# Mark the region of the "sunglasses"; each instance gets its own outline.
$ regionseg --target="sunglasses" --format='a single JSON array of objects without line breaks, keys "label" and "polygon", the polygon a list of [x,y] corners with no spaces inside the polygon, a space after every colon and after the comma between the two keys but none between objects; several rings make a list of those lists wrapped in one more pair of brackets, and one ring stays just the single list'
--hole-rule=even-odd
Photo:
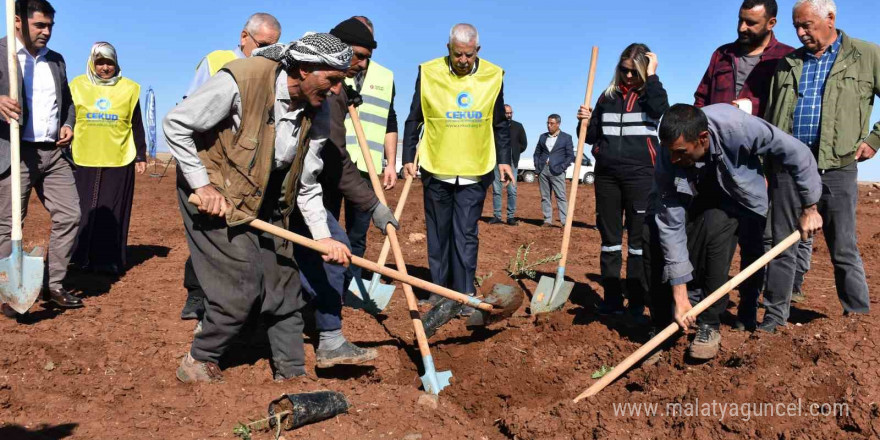
[{"label": "sunglasses", "polygon": [[637,77],[639,72],[635,69],[629,69],[622,66],[618,66],[618,68],[621,74],[625,76],[629,73],[630,74],[635,77]]}]

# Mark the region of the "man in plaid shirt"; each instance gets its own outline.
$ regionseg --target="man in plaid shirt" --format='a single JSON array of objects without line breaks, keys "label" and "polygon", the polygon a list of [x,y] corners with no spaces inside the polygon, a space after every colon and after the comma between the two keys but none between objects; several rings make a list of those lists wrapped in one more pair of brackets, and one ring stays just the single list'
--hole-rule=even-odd
[{"label": "man in plaid shirt", "polygon": [[[872,158],[880,145],[880,122],[869,132],[868,127],[874,96],[880,96],[880,46],[852,38],[835,27],[837,9],[833,0],[797,0],[793,9],[794,26],[803,46],[780,61],[773,79],[765,118],[803,142],[816,157],[823,184],[823,194],[817,206],[823,218],[825,236],[833,265],[837,291],[845,314],[866,314],[869,310],[869,292],[857,243],[855,214],[858,194],[857,163]],[[769,264],[767,284],[764,294],[767,313],[759,329],[771,332],[787,322],[795,269],[795,248],[790,248]],[[799,213],[797,188],[778,163],[770,163],[769,190],[773,200],[771,216],[774,240],[780,240],[796,228]]]}]

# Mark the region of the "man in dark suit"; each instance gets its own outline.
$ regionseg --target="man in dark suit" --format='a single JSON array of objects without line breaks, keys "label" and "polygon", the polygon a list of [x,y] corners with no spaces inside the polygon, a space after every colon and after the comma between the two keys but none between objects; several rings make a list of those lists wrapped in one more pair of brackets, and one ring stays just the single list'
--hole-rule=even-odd
[{"label": "man in dark suit", "polygon": [[[511,163],[510,163],[513,175],[517,176],[519,159],[522,152],[526,150],[528,142],[524,128],[521,123],[513,120],[513,111],[511,105],[505,105],[505,116],[509,122]],[[488,224],[498,224],[502,223],[501,216],[503,183],[501,177],[498,167],[496,166],[494,173],[493,190],[493,217]],[[507,224],[515,227],[518,223],[515,217],[517,194],[517,186],[515,177],[513,181],[507,186]]]},{"label": "man in dark suit", "polygon": [[[50,213],[52,227],[48,246],[46,283],[43,299],[59,307],[67,308],[82,307],[82,301],[64,288],[62,284],[66,274],[80,219],[79,198],[76,189],[72,163],[61,150],[70,146],[76,116],[66,74],[66,65],[62,56],[47,47],[54,24],[54,10],[47,0],[27,0],[16,3],[15,32],[19,68],[20,96],[10,98],[7,63],[0,63],[0,114],[4,121],[0,121],[0,258],[11,254],[11,236],[10,119],[17,119],[21,125],[21,179],[22,219],[27,211],[27,205],[31,190],[35,189],[44,206]],[[0,56],[5,60],[10,46],[6,37],[0,40]],[[27,28],[22,32],[23,16],[27,17]]]},{"label": "man in dark suit", "polygon": [[539,138],[534,155],[534,165],[539,177],[539,182],[542,199],[542,211],[544,219],[543,227],[553,226],[552,217],[551,191],[556,197],[560,223],[564,225],[566,221],[567,207],[567,202],[565,185],[566,181],[565,173],[570,164],[574,162],[574,144],[570,135],[560,130],[561,117],[557,114],[551,114],[547,121],[548,132],[543,134]]}]

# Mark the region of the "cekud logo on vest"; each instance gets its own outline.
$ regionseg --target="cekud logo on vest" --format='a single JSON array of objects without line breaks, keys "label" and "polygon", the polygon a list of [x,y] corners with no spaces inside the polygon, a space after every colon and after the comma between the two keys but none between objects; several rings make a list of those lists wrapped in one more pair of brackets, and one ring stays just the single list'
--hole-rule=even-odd
[{"label": "cekud logo on vest", "polygon": [[481,120],[483,115],[481,111],[465,111],[473,104],[473,99],[468,91],[461,91],[456,98],[456,104],[460,111],[446,111],[446,118],[452,120]]},{"label": "cekud logo on vest", "polygon": [[100,120],[115,121],[119,119],[118,114],[107,113],[111,106],[111,101],[106,98],[100,98],[96,101],[95,106],[100,112],[90,112],[86,114],[86,118],[90,120]]}]

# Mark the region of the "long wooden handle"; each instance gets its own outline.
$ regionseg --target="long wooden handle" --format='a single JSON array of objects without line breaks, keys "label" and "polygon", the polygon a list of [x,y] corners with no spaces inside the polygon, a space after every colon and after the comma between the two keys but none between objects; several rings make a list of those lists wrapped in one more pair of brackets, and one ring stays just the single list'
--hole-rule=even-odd
[{"label": "long wooden handle", "polygon": [[[11,236],[12,241],[22,241],[21,208],[20,149],[20,124],[18,120],[10,119],[10,160],[11,172],[10,176],[11,186],[12,231]],[[14,22],[15,14],[15,0],[6,0],[7,34],[7,55],[9,87],[9,96],[18,101],[20,97],[18,77],[17,52],[17,41]],[[23,106],[23,102],[18,103]],[[19,117],[24,116],[20,113]]]},{"label": "long wooden handle", "polygon": [[[566,223],[564,229],[561,251],[561,258],[559,262],[559,267],[564,268],[566,264],[577,197],[578,187],[580,176],[581,164],[587,131],[588,121],[584,120],[581,124],[578,137],[577,154],[576,152],[574,174],[572,179],[567,212]],[[591,103],[598,53],[598,47],[593,46],[591,56],[587,87],[584,100],[584,105],[588,107]]]},{"label": "long wooden handle", "polygon": [[[413,181],[413,177],[407,174],[403,189],[395,210],[395,218],[399,220],[402,216],[408,196],[412,186]],[[381,266],[384,266],[387,260],[388,255],[390,251],[390,239],[386,237],[383,244],[377,264]],[[419,150],[417,149],[413,164],[418,169]]]},{"label": "long wooden handle", "polygon": [[[751,264],[687,312],[686,316],[696,317],[768,263],[795,243],[800,239],[800,231],[795,231],[756,261]],[[671,323],[657,335],[615,367],[572,401],[576,403],[585,398],[595,395],[637,363],[678,331],[679,327],[678,323]]]},{"label": "long wooden handle", "polygon": [[[375,194],[383,204],[388,205],[385,195],[374,166],[360,121],[358,113],[354,106],[349,106],[348,110],[362,154],[364,158]],[[418,345],[423,358],[431,356],[430,349],[418,309],[418,303],[412,288],[409,284],[403,283],[402,286],[406,299]],[[402,274],[407,275],[405,260],[399,245],[395,226],[387,225],[385,230],[387,239],[391,246],[397,268]]]},{"label": "long wooden handle", "polygon": [[[400,282],[405,283],[467,305],[489,312],[496,312],[493,306],[485,302],[476,303],[472,297],[464,295],[452,290],[420,279],[383,266],[379,266],[372,261],[352,255],[351,262],[357,266],[377,273]],[[250,222],[249,225],[254,228],[268,233],[296,244],[316,251],[323,254],[329,253],[327,247],[317,241],[257,219]],[[201,201],[198,195],[191,194],[187,200],[195,206],[201,206]]]}]

